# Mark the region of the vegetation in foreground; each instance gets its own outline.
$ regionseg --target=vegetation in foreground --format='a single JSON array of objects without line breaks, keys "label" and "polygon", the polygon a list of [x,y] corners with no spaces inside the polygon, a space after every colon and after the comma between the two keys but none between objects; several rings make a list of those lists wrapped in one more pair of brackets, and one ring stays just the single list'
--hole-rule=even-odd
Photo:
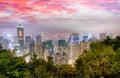
[{"label": "vegetation in foreground", "polygon": [[48,61],[47,62],[41,59],[36,59],[36,56],[28,63],[25,62],[24,57],[14,57],[12,53],[6,50],[2,49],[2,47],[0,47],[0,78],[98,78],[102,77],[107,78],[120,78],[120,42],[120,38],[119,36],[114,39],[107,37],[107,39],[102,42],[98,42],[91,44],[91,50],[87,51],[83,51],[85,52],[80,56],[79,57],[76,61],[75,66],[73,67],[70,65],[65,64],[63,65],[54,65],[52,58],[53,57],[48,57]]}]

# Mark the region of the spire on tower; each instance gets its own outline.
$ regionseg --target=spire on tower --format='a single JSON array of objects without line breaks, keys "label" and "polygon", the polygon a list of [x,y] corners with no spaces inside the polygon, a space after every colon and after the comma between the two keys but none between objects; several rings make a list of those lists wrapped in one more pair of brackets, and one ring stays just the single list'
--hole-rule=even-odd
[{"label": "spire on tower", "polygon": [[17,27],[23,28],[22,23],[21,17],[18,21],[18,26]]},{"label": "spire on tower", "polygon": [[22,24],[19,22],[17,27],[22,28],[23,28]]}]

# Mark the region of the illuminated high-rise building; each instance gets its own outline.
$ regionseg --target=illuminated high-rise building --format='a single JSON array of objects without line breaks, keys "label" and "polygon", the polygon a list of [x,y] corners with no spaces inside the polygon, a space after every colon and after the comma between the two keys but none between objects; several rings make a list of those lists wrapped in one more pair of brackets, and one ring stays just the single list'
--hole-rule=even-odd
[{"label": "illuminated high-rise building", "polygon": [[38,35],[37,37],[36,35],[36,41],[37,43],[41,43],[42,41],[42,36]]},{"label": "illuminated high-rise building", "polygon": [[74,61],[75,56],[74,58],[74,52],[73,54],[74,47],[72,46],[79,44],[79,37],[78,33],[72,33],[70,36],[70,40],[69,38],[70,42],[70,53],[68,63],[72,65],[73,65]]},{"label": "illuminated high-rise building", "polygon": [[3,40],[3,36],[0,36],[0,43],[2,46]]},{"label": "illuminated high-rise building", "polygon": [[34,38],[31,38],[30,41],[30,58],[33,58],[35,53],[35,42]]},{"label": "illuminated high-rise building", "polygon": [[29,36],[25,36],[25,44],[30,44],[30,41],[31,37]]},{"label": "illuminated high-rise building", "polygon": [[37,56],[37,58],[43,58],[43,51],[42,47],[43,49],[42,44],[42,36],[41,35],[37,35],[36,37],[35,48],[35,53]]},{"label": "illuminated high-rise building", "polygon": [[24,48],[26,49],[30,49],[30,46],[31,36],[25,36],[25,43]]},{"label": "illuminated high-rise building", "polygon": [[79,37],[78,33],[72,33],[70,36],[70,44],[73,45],[80,43],[79,42]]},{"label": "illuminated high-rise building", "polygon": [[23,55],[24,49],[24,29],[21,23],[19,23],[17,27],[17,31],[18,43],[20,45],[20,49],[22,52]]},{"label": "illuminated high-rise building", "polygon": [[83,40],[81,41],[86,42],[89,40],[89,36],[85,35],[83,36]]},{"label": "illuminated high-rise building", "polygon": [[3,41],[3,45],[2,45],[4,49],[7,49],[8,51],[9,47],[9,40],[8,39],[4,39]]}]

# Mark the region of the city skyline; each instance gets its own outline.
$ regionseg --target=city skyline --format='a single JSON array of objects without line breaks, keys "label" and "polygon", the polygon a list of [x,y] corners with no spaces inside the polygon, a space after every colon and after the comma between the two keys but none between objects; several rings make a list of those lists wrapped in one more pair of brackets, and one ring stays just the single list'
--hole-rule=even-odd
[{"label": "city skyline", "polygon": [[12,0],[0,0],[0,31],[1,33],[4,32],[16,35],[16,27],[17,25],[20,20],[25,29],[25,33],[36,34],[34,33],[45,32],[54,32],[52,31],[59,32],[72,32],[77,31],[77,32],[97,34],[101,32],[106,32],[119,34],[120,24],[120,1],[118,0],[76,0],[75,1],[71,0],[22,0],[18,1]]}]

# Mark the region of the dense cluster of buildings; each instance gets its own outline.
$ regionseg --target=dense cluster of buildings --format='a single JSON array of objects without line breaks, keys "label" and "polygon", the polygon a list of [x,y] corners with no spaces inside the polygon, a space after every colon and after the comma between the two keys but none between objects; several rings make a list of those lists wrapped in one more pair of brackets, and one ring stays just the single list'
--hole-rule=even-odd
[{"label": "dense cluster of buildings", "polygon": [[[17,36],[14,37],[13,40],[8,38],[4,35],[2,36],[0,36],[0,43],[3,47],[5,49],[10,49],[11,44],[15,44],[13,46],[14,52],[14,56],[16,57],[28,55],[29,59],[28,57],[27,60],[30,60],[30,58],[34,58],[35,54],[37,57],[37,58],[41,58],[47,61],[47,57],[49,56],[53,57],[54,63],[57,64],[73,64],[76,59],[82,54],[84,50],[89,50],[90,46],[90,45],[93,41],[97,41],[98,39],[94,36],[85,35],[81,37],[80,37],[78,33],[71,33],[68,39],[65,39],[57,40],[55,44],[54,42],[56,41],[49,40],[45,40],[41,37],[43,37],[42,34],[40,34],[33,36],[24,36],[24,29],[21,23],[19,23],[17,27]],[[100,33],[100,36],[99,40],[103,40],[106,39],[107,36],[106,33]]]}]

